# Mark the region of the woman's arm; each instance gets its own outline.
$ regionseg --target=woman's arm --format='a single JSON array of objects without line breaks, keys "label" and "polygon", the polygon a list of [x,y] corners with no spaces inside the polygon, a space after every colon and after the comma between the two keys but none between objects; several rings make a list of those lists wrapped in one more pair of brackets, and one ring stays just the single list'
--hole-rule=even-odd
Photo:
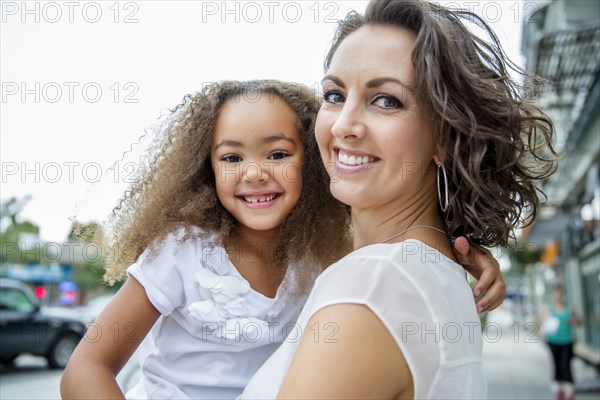
[{"label": "woman's arm", "polygon": [[572,315],[570,323],[573,325],[578,326],[582,324],[583,322],[582,320],[576,311],[572,308],[571,311],[572,311]]},{"label": "woman's arm", "polygon": [[118,373],[134,352],[160,315],[148,299],[143,287],[135,278],[130,277],[94,323],[90,324],[86,334],[75,350],[66,368],[61,381],[61,395],[63,399],[93,399],[124,398],[115,378]]},{"label": "woman's arm", "polygon": [[541,329],[545,320],[549,314],[549,307],[546,305],[544,305],[536,321],[538,329],[541,333]]},{"label": "woman's arm", "polygon": [[454,245],[454,249],[455,255],[459,263],[473,276],[478,280],[473,289],[473,294],[479,297],[476,303],[478,312],[490,311],[498,307],[503,302],[506,297],[506,286],[498,263],[489,250],[470,245],[467,239],[461,236],[456,239]]},{"label": "woman's arm", "polygon": [[322,336],[314,335],[312,330],[305,332],[298,347],[293,361],[278,395],[282,399],[316,399],[333,398],[356,399],[374,398],[383,399],[413,398],[412,376],[403,355],[394,339],[378,317],[366,306],[354,304],[339,304],[326,307],[314,314],[307,325],[322,327],[334,323],[337,330],[334,336],[325,341]]}]

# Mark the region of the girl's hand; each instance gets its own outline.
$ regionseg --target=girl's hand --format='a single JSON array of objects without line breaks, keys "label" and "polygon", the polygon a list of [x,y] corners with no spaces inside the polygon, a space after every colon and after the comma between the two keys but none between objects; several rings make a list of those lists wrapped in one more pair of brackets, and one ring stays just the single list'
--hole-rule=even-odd
[{"label": "girl's hand", "polygon": [[476,304],[478,312],[490,311],[498,307],[506,297],[506,288],[498,263],[489,250],[471,245],[465,237],[462,236],[455,239],[453,250],[458,261],[463,267],[468,272],[478,280],[473,289],[474,296],[478,297]]}]

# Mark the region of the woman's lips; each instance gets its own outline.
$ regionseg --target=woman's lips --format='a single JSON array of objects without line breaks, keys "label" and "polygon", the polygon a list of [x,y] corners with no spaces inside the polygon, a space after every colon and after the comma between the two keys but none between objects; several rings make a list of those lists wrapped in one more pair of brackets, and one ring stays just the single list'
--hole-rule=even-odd
[{"label": "woman's lips", "polygon": [[339,148],[335,148],[334,151],[335,156],[334,159],[335,164],[339,171],[348,173],[359,172],[370,168],[381,160],[380,159],[369,154],[355,151],[351,151]]}]

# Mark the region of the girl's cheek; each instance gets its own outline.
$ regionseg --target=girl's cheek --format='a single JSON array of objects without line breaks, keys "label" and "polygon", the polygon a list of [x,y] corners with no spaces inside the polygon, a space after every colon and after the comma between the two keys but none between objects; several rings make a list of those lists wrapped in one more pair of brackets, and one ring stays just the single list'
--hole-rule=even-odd
[{"label": "girl's cheek", "polygon": [[302,163],[293,163],[287,168],[286,173],[285,179],[289,182],[297,186],[300,191],[302,187]]}]

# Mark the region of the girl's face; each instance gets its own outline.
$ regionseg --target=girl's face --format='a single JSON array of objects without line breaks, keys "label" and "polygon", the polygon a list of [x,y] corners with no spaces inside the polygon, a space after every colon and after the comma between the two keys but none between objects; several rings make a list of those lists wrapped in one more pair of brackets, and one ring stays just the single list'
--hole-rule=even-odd
[{"label": "girl's face", "polygon": [[301,133],[296,129],[295,114],[288,104],[276,95],[261,93],[249,99],[239,96],[227,101],[223,106],[216,124],[211,153],[211,162],[215,176],[217,193],[221,203],[243,227],[259,231],[265,231],[277,228],[282,224],[299,199],[302,188],[301,174],[304,156],[304,147],[301,140]]},{"label": "girl's face", "polygon": [[417,104],[411,89],[415,80],[415,74],[410,55],[415,42],[414,34],[399,28],[386,26],[364,26],[348,36],[341,44],[334,56],[323,82],[324,101],[316,122],[316,135],[322,157],[331,176],[331,191],[335,197],[355,209],[400,204],[417,200],[420,192],[426,195],[434,194],[436,171],[432,160],[436,152],[436,141],[430,125]]}]

